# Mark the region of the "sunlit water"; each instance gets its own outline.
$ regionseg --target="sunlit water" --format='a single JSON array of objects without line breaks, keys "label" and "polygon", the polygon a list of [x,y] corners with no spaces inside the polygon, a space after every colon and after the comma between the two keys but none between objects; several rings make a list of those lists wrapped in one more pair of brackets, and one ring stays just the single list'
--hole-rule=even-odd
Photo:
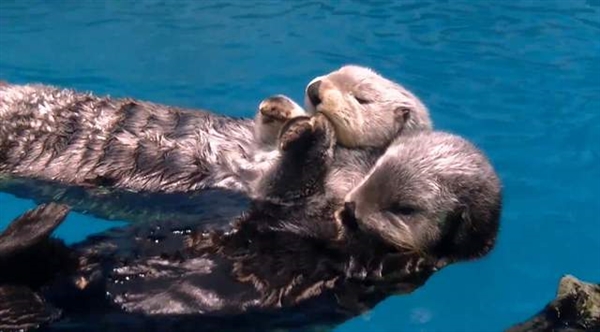
[{"label": "sunlit water", "polygon": [[[127,96],[173,105],[203,108],[230,115],[252,116],[261,98],[281,92],[301,101],[305,84],[312,78],[347,63],[367,65],[412,89],[429,106],[437,128],[462,134],[487,152],[506,186],[500,241],[491,255],[482,260],[454,265],[433,276],[426,285],[411,295],[390,297],[371,312],[339,326],[336,331],[499,331],[532,315],[554,296],[558,278],[567,272],[589,281],[600,281],[600,2],[595,0],[513,1],[257,1],[99,1],[28,1],[0,0],[0,79],[16,83],[41,82],[118,96]],[[116,224],[73,213],[56,234],[71,242]],[[14,217],[33,206],[32,202],[0,193],[2,228]]]}]

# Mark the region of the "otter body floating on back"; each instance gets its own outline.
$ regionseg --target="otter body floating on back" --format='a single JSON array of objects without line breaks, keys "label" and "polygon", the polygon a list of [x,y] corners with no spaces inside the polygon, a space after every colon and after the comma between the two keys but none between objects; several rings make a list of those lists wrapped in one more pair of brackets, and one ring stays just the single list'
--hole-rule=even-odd
[{"label": "otter body floating on back", "polygon": [[[84,211],[106,219],[142,220],[172,218],[193,220],[200,215],[210,215],[216,218],[236,216],[247,202],[245,195],[251,183],[277,156],[264,148],[261,141],[254,139],[254,120],[217,115],[207,111],[185,109],[130,99],[116,99],[43,85],[5,85],[0,86],[0,190],[42,202],[58,200],[72,206],[75,211]],[[303,110],[295,104],[290,108]]]},{"label": "otter body floating on back", "polygon": [[[253,194],[255,184],[278,158],[277,136],[284,123],[294,117],[320,112],[332,121],[339,139],[334,163],[327,179],[335,195],[341,197],[356,184],[394,137],[410,131],[432,129],[428,111],[417,98],[401,86],[366,68],[355,66],[345,66],[312,82],[307,88],[307,112],[285,96],[275,96],[264,101],[254,121],[215,115],[204,111],[192,111],[129,99],[113,99],[40,85],[16,86],[11,84],[0,87],[0,190],[42,202],[56,200],[67,203],[76,211],[89,213],[107,219],[141,220],[170,218],[194,220],[198,214],[207,214],[215,206],[223,206],[217,217],[235,215],[247,201],[245,194]],[[370,132],[384,133],[377,136],[368,136]],[[361,139],[348,140],[353,135]],[[315,82],[319,82],[320,88],[315,88]]]},{"label": "otter body floating on back", "polygon": [[[51,332],[72,328],[99,330],[126,324],[130,331],[156,328],[184,330],[244,328],[248,329],[291,328],[322,323],[337,324],[374,306],[389,295],[409,292],[424,283],[433,272],[451,263],[485,255],[492,247],[496,238],[501,202],[499,184],[491,167],[481,152],[460,137],[442,133],[420,133],[393,144],[360,185],[348,195],[344,208],[340,210],[336,197],[328,195],[323,171],[332,166],[333,128],[323,116],[313,118],[299,118],[286,125],[280,139],[285,156],[304,164],[302,174],[315,185],[306,188],[303,182],[278,181],[297,174],[297,169],[282,168],[272,174],[274,180],[263,183],[266,197],[279,197],[284,204],[258,201],[234,224],[220,229],[164,223],[159,225],[141,224],[111,231],[74,246],[75,267],[56,280],[46,283],[44,297],[49,304],[63,310],[64,323],[60,320],[48,327]],[[371,189],[371,184],[385,177],[389,178],[385,198]],[[286,198],[289,191],[300,193],[292,202]],[[245,321],[244,327],[230,326],[231,321]],[[3,270],[17,273],[11,266],[4,266]],[[414,195],[423,189],[421,201]],[[465,183],[478,190],[466,190]],[[414,213],[404,206],[414,206]],[[431,188],[420,188],[424,184],[430,184]]]},{"label": "otter body floating on back", "polygon": [[188,110],[129,99],[115,99],[42,85],[3,85],[0,89],[0,172],[22,177],[40,178],[73,185],[114,187],[133,191],[170,192],[186,192],[212,187],[239,189],[244,185],[238,179],[243,168],[251,163],[256,149],[253,143],[253,121],[222,116],[199,110]]}]

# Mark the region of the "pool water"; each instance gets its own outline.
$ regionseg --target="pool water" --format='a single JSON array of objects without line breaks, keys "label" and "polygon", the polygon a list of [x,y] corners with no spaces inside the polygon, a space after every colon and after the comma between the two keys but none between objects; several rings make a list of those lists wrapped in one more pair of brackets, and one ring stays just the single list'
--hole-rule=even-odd
[{"label": "pool water", "polygon": [[[585,280],[600,282],[600,0],[460,1],[280,1],[186,0],[171,2],[154,0],[132,1],[30,1],[4,0],[0,2],[0,79],[16,83],[39,82],[181,106],[203,108],[229,115],[252,116],[262,98],[282,92],[301,102],[305,85],[313,78],[348,63],[367,65],[414,91],[429,106],[436,128],[461,134],[485,150],[502,178],[506,195],[498,247],[485,259],[453,265],[433,276],[425,286],[410,295],[390,297],[370,312],[338,326],[335,331],[499,331],[534,314],[554,296],[558,280],[566,272]],[[89,234],[117,224],[73,213],[55,233],[69,242],[79,241]],[[34,206],[32,202],[0,193],[0,228],[20,213]]]}]

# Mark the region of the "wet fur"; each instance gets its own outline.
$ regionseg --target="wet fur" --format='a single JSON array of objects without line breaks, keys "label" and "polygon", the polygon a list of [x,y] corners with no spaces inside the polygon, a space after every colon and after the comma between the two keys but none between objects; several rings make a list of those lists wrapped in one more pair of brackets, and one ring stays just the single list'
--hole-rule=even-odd
[{"label": "wet fur", "polygon": [[[229,327],[226,322],[239,317],[261,317],[249,328],[298,327],[311,323],[337,323],[367,310],[391,294],[410,292],[424,283],[437,268],[473,256],[484,255],[477,241],[491,242],[496,236],[493,228],[485,227],[480,239],[462,236],[486,224],[484,218],[461,224],[437,224],[437,218],[430,218],[409,234],[413,236],[427,236],[433,228],[443,234],[417,252],[399,245],[399,237],[389,237],[376,227],[386,219],[363,218],[366,203],[359,203],[355,214],[366,231],[358,231],[342,216],[342,224],[332,218],[340,207],[337,199],[328,194],[323,170],[331,166],[334,135],[330,122],[318,114],[313,118],[300,118],[290,123],[279,139],[298,163],[306,162],[300,173],[297,169],[281,168],[280,178],[263,188],[268,201],[254,201],[249,211],[233,224],[214,227],[162,223],[157,225],[139,224],[94,237],[74,247],[78,265],[66,278],[60,278],[43,293],[50,303],[64,310],[68,323],[78,322],[86,327],[101,317],[112,317],[105,324],[128,322],[130,330],[141,330],[176,322],[178,329],[196,329],[200,326]],[[400,143],[391,146],[358,188],[348,196],[356,198],[359,192],[370,196],[378,191],[365,191],[366,185],[379,177],[401,177],[416,189],[422,184],[419,177],[404,177],[404,173],[391,173],[383,166],[390,162],[403,162],[403,156],[416,153],[423,157],[415,162],[423,168],[407,164],[416,174],[446,172],[449,180],[474,172],[486,163],[472,163],[477,158],[465,159],[451,148],[445,148],[436,137],[444,137],[447,143],[456,143],[459,151],[470,151],[462,140],[439,133],[424,133],[403,140],[405,151],[401,151]],[[292,175],[315,176],[317,180],[306,188],[306,181],[284,183],[287,170]],[[476,195],[466,192],[458,198],[467,207],[478,206],[469,201],[482,202]],[[294,309],[294,314],[285,319],[278,314]],[[61,330],[69,327],[57,322],[51,330]],[[296,193],[292,198],[278,184]],[[485,213],[489,207],[482,206],[480,213]],[[388,196],[399,197],[395,190]],[[484,215],[470,214],[476,219]]]},{"label": "wet fur", "polygon": [[[148,329],[147,323],[168,324],[176,319],[179,329],[205,327],[204,322],[216,321],[227,327],[227,320],[252,314],[272,316],[256,323],[250,328],[293,327],[319,323],[337,323],[367,310],[391,294],[409,292],[423,284],[436,269],[434,262],[411,253],[407,255],[372,235],[354,232],[348,233],[332,217],[339,206],[327,193],[324,177],[332,162],[335,139],[332,126],[323,115],[297,118],[287,124],[280,138],[284,155],[278,172],[270,173],[274,178],[264,183],[263,194],[269,201],[254,201],[248,212],[228,226],[209,227],[198,221],[190,226],[180,222],[151,224],[145,223],[111,231],[91,238],[73,247],[72,253],[55,255],[53,259],[63,259],[70,263],[74,257],[77,265],[64,264],[66,268],[53,282],[51,277],[42,293],[50,304],[61,309],[68,325],[63,326],[60,321],[50,326],[49,330],[61,330],[75,323],[86,330],[97,317],[112,317],[106,324],[133,324],[129,329]],[[286,319],[279,315],[293,308],[295,313]],[[300,313],[312,316],[310,321],[295,318]],[[286,156],[299,168],[287,167]],[[14,275],[20,268],[6,266]],[[285,181],[297,176],[303,181]]]},{"label": "wet fur", "polygon": [[66,206],[54,204],[42,204],[16,218],[0,236],[0,292],[0,331],[13,331],[36,328],[48,322],[60,318],[61,311],[50,304],[38,293],[42,287],[62,272],[71,270],[75,265],[71,252],[61,240],[48,238],[52,232],[66,217],[69,210]]},{"label": "wet fur", "polygon": [[0,190],[41,203],[53,201],[67,203],[74,211],[87,213],[109,220],[143,221],[173,218],[180,220],[193,220],[206,215],[221,218],[220,206],[227,211],[225,217],[233,217],[229,212],[247,208],[247,194],[252,183],[278,156],[277,150],[271,151],[254,140],[254,120],[216,115],[207,111],[184,109],[125,98],[118,99],[44,85],[6,85],[0,87]]},{"label": "wet fur", "polygon": [[[232,331],[264,331],[277,328],[296,328],[340,323],[371,308],[389,295],[410,292],[424,283],[435,270],[433,262],[400,252],[373,237],[357,233],[338,241],[339,226],[328,217],[336,207],[317,194],[289,205],[255,202],[247,214],[230,224],[211,227],[175,222],[135,224],[93,236],[64,252],[50,251],[45,247],[31,247],[27,262],[42,261],[50,254],[53,261],[62,261],[63,270],[48,276],[42,289],[37,282],[33,291],[11,300],[17,302],[40,301],[39,293],[46,306],[61,310],[61,319],[51,315],[45,322],[47,331],[101,331],[107,328],[126,328],[131,331],[177,330],[182,331],[208,331],[226,329]],[[2,266],[13,275],[21,275],[30,269],[14,260],[12,264]],[[14,279],[0,279],[0,290],[17,288]],[[49,239],[47,243],[63,248],[57,240]]]},{"label": "wet fur", "polygon": [[[49,330],[68,330],[73,321],[90,330],[127,326],[128,330],[226,328],[237,318],[249,324],[240,328],[264,330],[275,327],[298,327],[313,323],[338,323],[370,308],[391,294],[409,292],[423,283],[438,268],[453,262],[484,255],[492,248],[495,239],[500,206],[494,182],[473,181],[472,174],[494,175],[487,162],[460,139],[429,132],[398,138],[381,159],[367,150],[338,149],[333,143],[335,128],[319,114],[312,118],[300,118],[289,122],[279,138],[294,167],[286,167],[285,155],[276,164],[278,172],[270,172],[258,187],[265,200],[255,200],[247,213],[231,225],[215,227],[161,223],[148,230],[148,224],[132,226],[93,237],[73,248],[78,263],[67,278],[59,278],[44,291],[45,298],[64,310],[68,324],[55,323]],[[441,197],[440,208],[430,209],[441,214],[428,214],[417,223],[398,227],[380,214],[384,197],[395,199],[407,192],[419,195],[422,184],[447,191],[453,196],[423,196],[425,210],[437,206],[436,198]],[[340,194],[359,179],[363,180],[345,199],[357,205],[353,212],[340,211]],[[351,171],[341,190],[333,189],[339,181],[329,182],[333,173],[345,178],[335,167],[336,163]],[[406,172],[388,168],[388,164],[405,166]],[[96,324],[101,316],[112,318],[103,325]],[[445,175],[432,181],[428,174]],[[402,206],[393,213],[404,213]],[[285,315],[291,308],[295,315]],[[291,181],[295,175],[303,180]]]},{"label": "wet fur", "polygon": [[346,210],[343,214],[354,220],[363,231],[371,232],[385,238],[387,242],[400,248],[437,257],[441,261],[453,262],[481,257],[487,254],[494,246],[499,227],[502,204],[502,188],[500,180],[489,160],[482,151],[462,137],[444,132],[419,132],[397,139],[358,185],[346,196],[344,204]]},{"label": "wet fur", "polygon": [[[237,204],[244,209],[248,204],[245,194],[257,199],[261,189],[255,187],[280,157],[276,140],[285,121],[297,116],[313,114],[310,107],[305,111],[284,95],[268,99],[270,106],[275,101],[283,116],[278,119],[268,112],[258,112],[255,121],[220,116],[204,111],[193,111],[130,99],[115,99],[41,85],[5,85],[0,88],[0,180],[0,190],[25,198],[33,198],[38,202],[57,201],[69,204],[74,211],[88,213],[105,219],[135,221],[170,218],[193,220],[200,214],[211,213],[208,208],[216,200],[232,208]],[[334,81],[341,71],[345,79],[362,81],[365,94],[374,96],[367,112],[376,116],[361,124],[373,130],[371,122],[380,127],[373,132],[384,132],[392,124],[394,133],[401,136],[405,121],[407,130],[427,129],[431,127],[427,110],[417,98],[402,87],[362,67],[346,66],[330,74]],[[337,143],[332,164],[325,180],[331,194],[341,200],[348,191],[355,186],[383,152],[391,137],[359,146],[346,147]],[[392,118],[388,107],[414,110],[397,119]],[[340,89],[356,89],[356,86],[339,86]],[[346,114],[363,120],[362,114]],[[362,128],[352,128],[358,130],[357,137],[362,135]]]},{"label": "wet fur", "polygon": [[0,172],[16,176],[43,179],[83,186],[104,186],[142,192],[187,192],[210,187],[217,187],[237,190],[244,188],[243,173],[252,164],[255,150],[253,143],[253,121],[222,116],[199,110],[189,110],[130,99],[117,99],[43,85],[0,85]]}]

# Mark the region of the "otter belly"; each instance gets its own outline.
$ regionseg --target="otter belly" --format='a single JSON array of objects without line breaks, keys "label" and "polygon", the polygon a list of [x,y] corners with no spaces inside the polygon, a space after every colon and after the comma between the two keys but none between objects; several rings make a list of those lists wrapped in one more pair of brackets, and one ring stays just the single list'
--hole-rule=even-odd
[{"label": "otter belly", "polygon": [[[200,110],[188,110],[129,99],[115,99],[42,85],[2,85],[0,89],[0,190],[44,203],[50,199],[71,203],[74,210],[107,219],[115,219],[127,215],[139,206],[126,204],[128,193],[144,193],[137,200],[151,205],[154,194],[185,194],[211,189],[219,189],[243,192],[247,189],[246,177],[252,176],[254,146],[251,120],[229,118]],[[111,207],[105,204],[113,201],[120,203]],[[74,191],[82,197],[75,201]],[[198,213],[188,209],[186,213],[193,214]]]}]

